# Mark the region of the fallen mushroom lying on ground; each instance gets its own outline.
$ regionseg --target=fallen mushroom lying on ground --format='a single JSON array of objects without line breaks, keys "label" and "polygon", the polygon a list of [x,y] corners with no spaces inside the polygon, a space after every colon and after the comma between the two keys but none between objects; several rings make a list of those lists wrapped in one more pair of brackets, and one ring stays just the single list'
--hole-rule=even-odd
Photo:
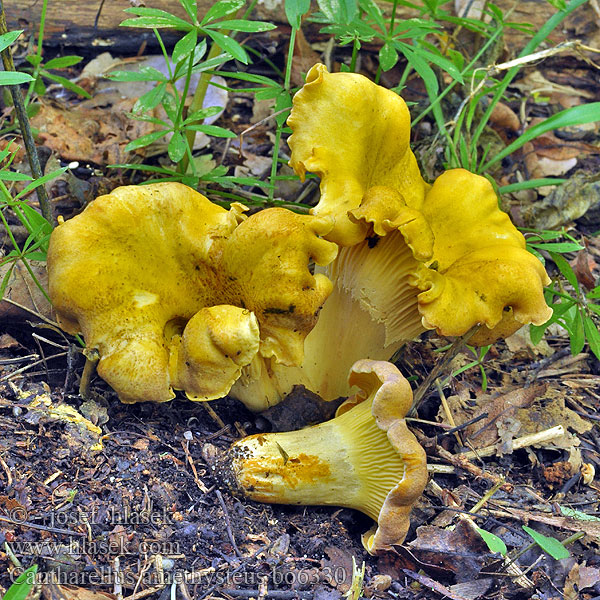
[{"label": "fallen mushroom lying on ground", "polygon": [[81,214],[59,225],[52,233],[48,255],[49,290],[61,327],[70,334],[82,333],[88,349],[99,351],[98,374],[112,386],[123,402],[151,401],[162,402],[174,398],[173,388],[184,389],[192,400],[208,400],[225,396],[243,368],[260,354],[262,360],[298,365],[302,359],[304,338],[314,325],[320,308],[331,289],[331,282],[322,274],[311,275],[308,266],[310,261],[325,265],[335,257],[338,246],[319,237],[331,228],[326,220],[277,208],[264,210],[246,219],[243,206],[235,203],[228,212],[192,189],[179,183],[159,183],[148,186],[124,186],[91,202]]},{"label": "fallen mushroom lying on ground", "polygon": [[424,451],[406,425],[404,418],[412,403],[412,392],[409,384],[393,364],[381,361],[362,360],[353,365],[349,378],[349,386],[359,386],[360,391],[340,406],[334,419],[315,426],[291,432],[252,435],[234,443],[224,456],[214,446],[206,445],[203,454],[218,478],[235,492],[260,502],[309,505],[334,505],[358,509],[375,520],[377,525],[363,536],[363,544],[370,553],[388,549],[394,544],[401,544],[407,533],[411,508],[422,492],[427,482],[426,456]]},{"label": "fallen mushroom lying on ground", "polygon": [[328,401],[348,394],[347,373],[356,359],[388,359],[404,344],[429,328],[449,337],[463,335],[478,323],[482,326],[470,343],[481,346],[510,335],[526,323],[542,324],[552,316],[543,296],[543,286],[550,282],[541,262],[526,250],[524,238],[498,206],[496,194],[487,179],[462,169],[449,170],[428,186],[422,179],[409,144],[409,113],[403,100],[396,94],[377,85],[361,75],[350,73],[328,73],[324,65],[317,64],[308,71],[306,85],[296,94],[289,121],[293,133],[288,142],[292,150],[290,163],[301,177],[309,170],[321,177],[321,199],[311,213],[332,220],[332,229],[323,237],[342,245],[336,259],[326,266],[315,270],[331,279],[334,287],[304,345],[304,359],[300,368],[278,364],[262,365],[258,355],[244,371],[232,391],[239,398],[253,397],[256,406],[262,397],[265,408],[277,403],[299,383]]}]

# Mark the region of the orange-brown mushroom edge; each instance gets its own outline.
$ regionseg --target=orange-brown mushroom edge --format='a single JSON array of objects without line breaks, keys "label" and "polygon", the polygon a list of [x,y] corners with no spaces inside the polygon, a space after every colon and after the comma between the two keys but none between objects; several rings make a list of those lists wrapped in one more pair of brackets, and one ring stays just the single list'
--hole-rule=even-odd
[{"label": "orange-brown mushroom edge", "polygon": [[330,218],[335,226],[326,238],[344,246],[351,246],[364,239],[367,229],[361,223],[348,220],[348,211],[358,207],[370,186],[384,185],[401,192],[409,206],[420,206],[428,186],[422,178],[415,158],[409,146],[410,116],[405,101],[393,92],[377,85],[362,75],[351,73],[329,73],[324,64],[316,64],[308,71],[305,86],[294,96],[292,111],[287,121],[293,132],[287,142],[292,150],[290,165],[302,179],[308,170],[321,176],[321,199],[311,214]]},{"label": "orange-brown mushroom edge", "polygon": [[[302,360],[303,339],[316,321],[319,310],[331,290],[331,283],[323,274],[311,275],[308,268],[310,260],[325,265],[336,256],[337,246],[320,238],[331,226],[321,219],[276,208],[245,218],[243,205],[234,204],[228,212],[189,187],[176,183],[160,183],[144,186],[125,186],[95,200],[79,215],[59,225],[52,234],[48,256],[49,291],[61,325],[68,333],[82,333],[88,347],[99,350],[98,373],[114,388],[123,402],[166,401],[173,397],[173,386],[184,389],[197,400],[225,396],[240,369],[259,355],[278,363],[297,364]],[[170,359],[170,352],[179,354],[184,364],[194,355],[200,361],[187,369]],[[193,339],[196,334],[210,342],[211,348],[199,349]],[[210,383],[210,379],[220,367],[226,374]],[[203,309],[219,305],[219,309],[193,317]],[[194,333],[185,331],[188,324]]]},{"label": "orange-brown mushroom edge", "polygon": [[362,538],[367,551],[374,553],[388,549],[393,545],[402,543],[409,529],[411,509],[427,484],[426,454],[403,420],[412,403],[411,387],[393,364],[380,361],[360,360],[352,368],[348,382],[359,387],[360,391],[339,408],[336,418],[316,426],[292,432],[253,435],[236,442],[222,459],[213,466],[232,489],[255,501],[284,504],[345,506],[362,511],[377,522],[377,526]]}]

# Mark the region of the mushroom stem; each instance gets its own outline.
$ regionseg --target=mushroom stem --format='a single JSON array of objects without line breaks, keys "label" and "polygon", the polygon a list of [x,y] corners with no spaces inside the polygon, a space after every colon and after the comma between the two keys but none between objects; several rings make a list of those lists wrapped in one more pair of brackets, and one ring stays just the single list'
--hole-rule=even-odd
[{"label": "mushroom stem", "polygon": [[363,389],[338,409],[338,416],[328,422],[294,432],[260,434],[247,437],[235,443],[218,469],[232,489],[255,501],[271,503],[345,506],[359,510],[379,522],[379,529],[364,542],[368,550],[374,552],[402,542],[408,530],[410,508],[425,486],[427,475],[425,453],[402,419],[410,405],[411,395],[410,386],[393,365],[384,362],[364,360],[354,364],[349,381]]},{"label": "mushroom stem", "polygon": [[79,390],[80,395],[85,401],[91,397],[89,393],[91,380],[96,371],[96,367],[99,361],[100,357],[96,350],[87,350],[84,354],[86,358],[80,381]]},{"label": "mushroom stem", "polygon": [[[389,490],[406,474],[406,464],[387,441],[386,433],[377,427],[370,411],[372,402],[363,402],[343,415],[323,424],[297,431],[249,436],[231,449],[231,468],[238,487],[250,499],[261,502],[291,504],[340,505],[361,510],[376,521]],[[380,472],[382,464],[387,464],[385,473]]]}]

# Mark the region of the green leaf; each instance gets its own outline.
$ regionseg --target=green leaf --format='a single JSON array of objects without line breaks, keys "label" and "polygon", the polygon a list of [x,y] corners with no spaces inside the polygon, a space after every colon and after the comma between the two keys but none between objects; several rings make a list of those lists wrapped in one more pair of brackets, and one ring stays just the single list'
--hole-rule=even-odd
[{"label": "green leaf", "polygon": [[179,0],[182,5],[186,11],[191,20],[195,23],[197,22],[197,0]]},{"label": "green leaf", "polygon": [[380,8],[374,0],[359,0],[359,4],[361,9],[371,18],[380,29],[383,34],[386,30],[386,24],[382,12]]},{"label": "green leaf", "polygon": [[548,554],[557,560],[568,558],[570,555],[569,551],[555,538],[543,535],[527,526],[522,525],[523,530],[530,535],[537,544]]},{"label": "green leaf", "polygon": [[310,0],[285,0],[284,3],[286,17],[290,25],[295,29],[300,29],[302,16],[306,14],[310,9]]},{"label": "green leaf", "polygon": [[187,128],[194,131],[200,131],[208,135],[215,137],[230,138],[234,138],[238,137],[236,133],[232,132],[229,130],[218,126],[212,125],[191,125]]},{"label": "green leaf", "polygon": [[349,24],[358,16],[358,5],[357,0],[316,0],[319,8],[327,18],[329,22],[339,24]]},{"label": "green leaf", "polygon": [[488,547],[491,552],[495,553],[499,553],[504,557],[507,553],[507,548],[505,544],[502,539],[495,535],[481,528],[477,527],[478,532]]},{"label": "green leaf", "polygon": [[239,72],[223,72],[222,74],[227,78],[233,78],[254,83],[262,84],[266,86],[276,87],[278,88],[283,87],[271,78],[265,76],[256,74]]},{"label": "green leaf", "polygon": [[229,53],[230,55],[244,64],[248,64],[249,59],[245,51],[240,44],[233,39],[216,30],[207,30],[206,32],[220,48]]},{"label": "green leaf", "polygon": [[33,180],[31,176],[18,172],[9,171],[2,169],[0,172],[0,180],[7,181],[28,181]]},{"label": "green leaf", "polygon": [[178,112],[179,108],[178,103],[172,93],[166,92],[163,97],[162,101],[162,105],[168,117],[172,123],[175,123],[178,117]]},{"label": "green leaf", "polygon": [[83,60],[83,57],[74,55],[67,55],[69,56],[58,57],[50,60],[44,64],[44,68],[49,69],[53,68],[58,69],[66,68],[77,64]]},{"label": "green leaf", "polygon": [[140,67],[139,71],[114,71],[106,75],[108,79],[116,81],[128,82],[139,81],[148,81],[167,82],[168,78],[156,68],[150,66]]},{"label": "green leaf", "polygon": [[530,246],[538,249],[545,250],[551,253],[563,253],[574,252],[584,249],[581,245],[575,242],[533,242],[529,243]]},{"label": "green leaf", "polygon": [[0,35],[0,51],[4,50],[14,42],[19,37],[23,30],[16,30],[14,31],[8,32],[4,34]]},{"label": "green leaf", "polygon": [[193,25],[186,21],[175,16],[166,11],[158,9],[143,7],[131,7],[123,11],[130,14],[138,15],[137,19],[128,19],[120,23],[120,26],[124,26],[148,28],[173,28],[181,30],[188,31],[192,29]]},{"label": "green leaf", "polygon": [[537,326],[535,325],[530,325],[530,334],[531,340],[534,346],[538,344],[542,339],[547,328],[546,324]]},{"label": "green leaf", "polygon": [[560,128],[595,122],[600,120],[600,101],[576,106],[563,110],[528,129],[514,141],[498,153],[482,167],[482,171],[488,171],[490,167],[523,146],[526,143],[531,141],[544,133]]},{"label": "green leaf", "polygon": [[175,44],[172,55],[173,62],[177,63],[186,58],[194,51],[197,41],[197,33],[195,29],[190,31]]},{"label": "green leaf", "polygon": [[219,113],[223,110],[222,107],[216,106],[201,109],[189,115],[183,122],[184,125],[191,124],[204,119],[215,115]]},{"label": "green leaf", "polygon": [[213,25],[207,25],[206,28],[213,28],[217,27],[220,29],[224,29],[243,32],[262,32],[271,30],[276,28],[276,25],[267,22],[236,19],[225,20]]},{"label": "green leaf", "polygon": [[42,96],[44,95],[46,91],[46,87],[41,77],[38,77],[35,82],[33,87],[34,91],[38,96]]},{"label": "green leaf", "polygon": [[499,194],[503,194],[540,187],[555,185],[559,185],[567,181],[567,179],[551,178],[543,178],[539,179],[535,179],[502,186],[498,189]]},{"label": "green leaf", "polygon": [[37,573],[38,567],[37,565],[32,565],[21,574],[9,588],[4,595],[2,600],[25,600],[35,583],[35,577]]},{"label": "green leaf", "polygon": [[392,44],[386,42],[379,50],[379,60],[381,68],[384,72],[389,70],[394,67],[398,59],[398,53]]},{"label": "green leaf", "polygon": [[169,142],[168,147],[168,154],[171,161],[175,163],[179,163],[185,154],[187,147],[187,143],[184,137],[180,131],[175,131],[172,136]]},{"label": "green leaf", "polygon": [[578,510],[573,509],[560,505],[558,505],[562,514],[565,516],[576,519],[582,521],[600,521],[599,517],[593,515],[589,515]]},{"label": "green leaf", "polygon": [[221,0],[221,1],[214,3],[207,12],[202,20],[201,25],[204,25],[216,19],[219,19],[235,12],[244,6],[244,0]]},{"label": "green leaf", "polygon": [[25,196],[45,183],[54,179],[66,171],[68,167],[61,167],[35,180],[24,188],[24,189],[15,196],[15,201]]},{"label": "green leaf", "polygon": [[135,113],[145,111],[150,111],[160,104],[163,98],[167,88],[167,84],[165,82],[161,82],[153,88],[138,98],[133,107],[131,112]]},{"label": "green leaf", "polygon": [[583,350],[585,343],[584,318],[579,308],[576,309],[570,328],[568,328],[570,335],[570,346],[571,354],[574,356],[578,354]]},{"label": "green leaf", "polygon": [[396,45],[404,55],[409,63],[418,74],[422,78],[428,93],[430,99],[435,99],[439,90],[439,86],[437,78],[434,72],[429,65],[411,46],[402,43]]},{"label": "green leaf", "polygon": [[83,97],[87,98],[91,98],[91,95],[84,89],[78,85],[66,78],[43,70],[41,73],[44,77],[61,85],[65,88]]},{"label": "green leaf", "polygon": [[565,10],[566,8],[566,0],[546,0],[550,5],[559,10]]},{"label": "green leaf", "polygon": [[25,57],[27,62],[29,62],[32,66],[36,67],[40,65],[42,63],[43,59],[42,57],[36,54],[32,55],[29,55]]},{"label": "green leaf", "polygon": [[[577,291],[579,288],[579,284],[576,275],[570,265],[565,259],[565,258],[555,252],[550,252],[550,256],[557,266],[562,274],[573,287]],[[550,246],[552,244],[546,244],[546,246]]]},{"label": "green leaf", "polygon": [[42,237],[50,234],[53,229],[52,225],[38,212],[26,203],[22,203],[21,208],[28,222],[26,226],[28,230],[35,233],[34,239],[38,240]]},{"label": "green leaf", "polygon": [[583,323],[584,331],[587,342],[590,349],[596,357],[600,360],[600,333],[595,323],[588,315],[583,318]]},{"label": "green leaf", "polygon": [[0,85],[17,85],[33,81],[33,77],[29,74],[20,72],[12,71],[0,71]]},{"label": "green leaf", "polygon": [[129,152],[149,145],[155,142],[164,136],[168,132],[165,130],[161,130],[163,131],[158,131],[142,136],[138,139],[134,140],[125,146],[125,151]]}]

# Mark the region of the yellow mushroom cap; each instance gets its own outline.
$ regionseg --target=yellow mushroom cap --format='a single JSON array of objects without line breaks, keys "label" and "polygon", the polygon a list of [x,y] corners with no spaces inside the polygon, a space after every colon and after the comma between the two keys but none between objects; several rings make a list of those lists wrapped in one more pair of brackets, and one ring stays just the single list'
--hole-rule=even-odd
[{"label": "yellow mushroom cap", "polygon": [[[144,186],[125,186],[95,200],[79,215],[57,227],[52,234],[48,256],[49,289],[61,326],[70,333],[83,333],[88,347],[99,351],[98,373],[115,389],[123,402],[166,401],[174,396],[172,388],[186,381],[192,396],[204,397],[217,394],[216,388],[198,384],[203,360],[206,368],[215,349],[224,349],[231,340],[248,345],[237,349],[248,363],[258,352],[284,362],[302,361],[302,341],[312,325],[332,286],[323,274],[313,278],[308,267],[311,258],[323,263],[333,259],[338,247],[318,237],[329,225],[316,217],[298,215],[283,209],[269,209],[245,219],[243,206],[235,203],[228,212],[189,187],[176,183],[161,183]],[[198,316],[189,326],[216,347],[206,349],[206,355],[185,335],[171,345],[173,336],[181,334],[190,320],[205,307],[231,305],[218,315],[207,313]],[[169,352],[181,349],[201,361],[187,372],[174,367]],[[230,384],[241,363],[228,365],[222,379]],[[257,323],[261,337],[257,352],[255,336]],[[219,321],[219,332],[213,329]]]},{"label": "yellow mushroom cap", "polygon": [[321,178],[321,199],[311,213],[332,219],[334,227],[326,238],[344,246],[352,245],[365,238],[366,227],[347,218],[349,211],[359,206],[366,191],[373,185],[385,185],[401,192],[409,206],[419,208],[428,187],[422,178],[409,144],[410,116],[405,102],[395,93],[375,84],[362,75],[351,73],[329,73],[324,64],[316,64],[308,71],[305,86],[294,96],[292,109],[288,122],[293,132],[287,142],[292,150],[290,165],[302,179],[307,171],[317,173]]},{"label": "yellow mushroom cap", "polygon": [[292,150],[290,163],[302,178],[308,170],[321,176],[321,200],[311,212],[334,223],[332,231],[323,236],[341,245],[337,258],[314,273],[325,275],[334,286],[304,344],[304,359],[299,367],[289,367],[282,361],[271,365],[255,357],[235,385],[233,393],[259,410],[277,403],[297,385],[302,385],[329,401],[348,394],[347,371],[361,357],[376,360],[388,359],[405,343],[430,328],[449,336],[463,335],[476,325],[482,325],[469,342],[483,346],[510,335],[525,323],[543,324],[552,314],[543,296],[543,286],[550,282],[541,262],[526,250],[524,238],[498,206],[497,196],[488,180],[463,169],[453,169],[439,176],[431,187],[422,180],[409,145],[409,118],[405,103],[397,95],[354,73],[330,73],[319,63],[310,69],[304,87],[296,94],[289,122],[293,132],[288,142]]},{"label": "yellow mushroom cap", "polygon": [[320,238],[331,230],[331,224],[326,220],[311,216],[297,214],[282,208],[271,208],[256,213],[239,226],[233,233],[225,246],[221,263],[228,280],[223,284],[230,288],[230,296],[238,300],[233,303],[249,309],[256,314],[260,325],[261,337],[260,355],[286,365],[297,365],[302,361],[304,338],[316,323],[319,311],[332,289],[331,282],[322,274],[312,275],[308,268],[309,260],[321,265],[329,264],[337,254],[337,245]]},{"label": "yellow mushroom cap", "polygon": [[427,474],[425,453],[405,424],[404,417],[411,405],[412,393],[408,383],[391,363],[363,360],[355,364],[350,375],[350,384],[359,386],[362,390],[341,407],[336,418],[316,426],[293,432],[262,434],[246,437],[232,446],[224,462],[217,467],[231,486],[253,500],[272,503],[345,506],[360,510],[374,519],[379,526],[364,539],[366,549],[372,554],[403,542],[408,530],[410,510],[426,485]]},{"label": "yellow mushroom cap", "polygon": [[169,371],[172,388],[185,390],[187,397],[193,400],[211,400],[225,396],[240,375],[242,368],[250,363],[258,351],[260,340],[258,321],[253,313],[245,309],[228,305],[220,305],[203,308],[188,321],[181,335],[173,335],[169,347]]}]

